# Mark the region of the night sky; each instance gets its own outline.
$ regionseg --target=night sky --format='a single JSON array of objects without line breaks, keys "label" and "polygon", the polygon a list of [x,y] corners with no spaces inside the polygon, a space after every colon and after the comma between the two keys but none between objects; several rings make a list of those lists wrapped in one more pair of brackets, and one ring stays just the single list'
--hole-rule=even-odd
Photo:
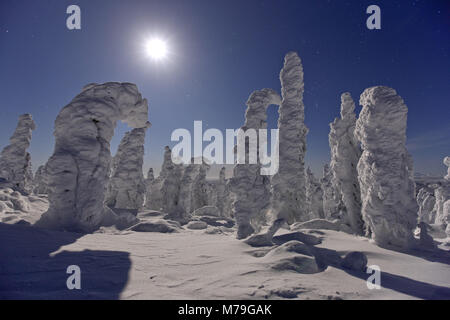
[{"label": "night sky", "polygon": [[[349,91],[357,104],[363,89],[376,85],[385,85],[395,88],[409,107],[408,126],[408,147],[413,156],[417,172],[444,176],[442,159],[450,153],[450,1],[362,0],[349,1],[301,0],[289,1],[185,0],[175,1],[91,0],[87,1],[39,0],[0,0],[0,148],[6,146],[21,113],[32,113],[37,125],[30,149],[34,169],[46,162],[53,150],[53,123],[60,109],[70,102],[86,83],[116,81],[136,83],[142,95],[149,100],[149,119],[153,125],[147,132],[145,170],[151,165],[159,171],[165,145],[175,145],[170,140],[171,132],[178,127],[193,130],[193,120],[203,120],[205,128],[238,128],[243,124],[246,100],[252,91],[270,87],[280,92],[279,74],[285,53],[296,50],[302,59],[305,75],[305,121],[308,128],[306,161],[317,175],[329,158],[328,136],[330,123],[339,113],[341,93]],[[150,36],[166,39],[170,52],[166,60],[155,62],[144,53],[143,45]],[[66,9],[71,3],[81,7],[81,30],[67,30],[66,25]],[[371,3],[381,7],[381,30],[367,30],[366,25],[366,9]],[[119,124],[112,145],[113,153],[127,128],[125,124]],[[276,128],[277,108],[269,107],[269,127]]]}]

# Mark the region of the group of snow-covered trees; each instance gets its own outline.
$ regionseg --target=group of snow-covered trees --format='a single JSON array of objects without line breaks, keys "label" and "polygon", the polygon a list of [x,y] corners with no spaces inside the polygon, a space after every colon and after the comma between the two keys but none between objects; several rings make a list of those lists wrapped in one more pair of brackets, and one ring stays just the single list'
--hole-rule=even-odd
[{"label": "group of snow-covered trees", "polygon": [[450,235],[450,157],[445,157],[443,162],[447,167],[447,174],[442,180],[430,183],[426,183],[422,188],[420,188],[417,194],[417,200],[419,207],[418,215],[420,221],[429,224],[434,224],[444,226],[446,226],[446,231],[447,235]]},{"label": "group of snow-covered trees", "polygon": [[166,145],[160,175],[155,179],[153,175],[153,168],[149,169],[146,181],[145,209],[159,210],[168,214],[168,218],[185,222],[189,221],[190,216],[198,209],[209,206],[217,208],[217,214],[221,216],[226,216],[229,212],[228,208],[229,196],[228,186],[225,176],[225,167],[220,172],[218,181],[211,181],[207,180],[207,174],[210,166],[205,160],[200,164],[195,164],[193,160],[190,165],[174,164],[172,160],[172,153],[170,148]]},{"label": "group of snow-covered trees", "polygon": [[[248,99],[243,129],[267,129],[267,109],[269,105],[278,105],[279,152],[279,170],[272,176],[261,175],[262,164],[235,164],[231,178],[225,178],[225,168],[221,169],[218,181],[207,180],[207,174],[210,167],[206,158],[201,164],[182,165],[173,163],[170,147],[165,148],[163,164],[159,175],[156,179],[151,168],[145,179],[143,173],[144,144],[146,132],[149,127],[147,100],[142,98],[135,85],[128,83],[89,84],[60,112],[55,122],[55,148],[53,154],[45,165],[38,167],[33,180],[30,155],[27,151],[35,125],[30,114],[22,115],[8,146],[0,154],[0,184],[24,193],[49,194],[50,207],[37,223],[40,227],[90,232],[103,225],[111,225],[120,209],[135,212],[145,209],[157,210],[167,213],[167,218],[187,223],[199,208],[223,217],[232,217],[237,221],[237,238],[245,238],[267,226],[280,226],[282,221],[288,224],[316,219],[326,219],[342,226],[341,230],[371,237],[377,244],[409,247],[413,242],[413,230],[419,222],[441,225],[450,236],[450,171],[439,183],[425,186],[416,194],[416,185],[413,179],[413,161],[406,148],[407,107],[401,97],[391,88],[379,86],[366,89],[360,96],[361,111],[357,118],[354,101],[348,92],[341,95],[340,116],[330,123],[329,140],[331,159],[323,168],[323,175],[319,180],[305,164],[307,127],[304,122],[305,115],[303,100],[304,85],[302,64],[298,54],[291,52],[286,55],[280,75],[281,95],[272,89],[264,89],[253,92]],[[110,156],[110,143],[117,120],[122,120],[135,129],[125,134],[114,157]],[[446,157],[443,162],[450,167],[450,158]]]}]

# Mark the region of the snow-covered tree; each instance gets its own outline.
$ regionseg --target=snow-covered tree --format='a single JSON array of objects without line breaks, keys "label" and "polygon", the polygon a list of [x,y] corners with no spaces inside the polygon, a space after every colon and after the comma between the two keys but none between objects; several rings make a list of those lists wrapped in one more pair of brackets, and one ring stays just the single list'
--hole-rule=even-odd
[{"label": "snow-covered tree", "polygon": [[413,230],[417,224],[417,216],[418,208],[415,196],[415,184],[412,178],[412,161],[406,147],[407,108],[402,98],[397,94],[395,90],[387,87],[377,86],[365,90],[360,97],[360,103],[363,107],[356,124],[355,132],[361,144],[363,151],[357,167],[362,199],[362,209],[363,219],[368,227],[367,231],[378,245],[392,245],[404,247],[409,247],[413,242]]},{"label": "snow-covered tree", "polygon": [[321,180],[321,185],[323,193],[323,206],[324,218],[330,220],[340,219],[340,212],[341,210],[339,201],[341,198],[340,193],[335,189],[335,185],[332,183],[333,175],[328,164],[325,164],[323,170],[323,176]]},{"label": "snow-covered tree", "polygon": [[[237,239],[243,239],[260,229],[262,224],[266,221],[266,213],[270,206],[270,181],[268,177],[261,174],[261,165],[258,154],[258,148],[250,150],[250,144],[245,143],[245,159],[249,159],[250,151],[256,152],[258,160],[256,164],[235,164],[233,171],[233,176],[230,180],[229,185],[233,200],[231,206],[232,214],[236,220],[238,229],[237,234]],[[245,122],[241,129],[245,131],[249,129],[267,129],[267,107],[272,104],[280,104],[280,97],[273,89],[262,89],[251,94],[247,102],[247,109],[245,115]]]},{"label": "snow-covered tree", "polygon": [[192,183],[191,211],[201,208],[208,205],[208,203],[210,196],[210,190],[209,185],[206,179],[207,173],[211,166],[204,161],[202,161],[202,164],[197,164],[198,167],[196,171],[196,174]]},{"label": "snow-covered tree", "polygon": [[282,89],[282,99],[279,111],[278,127],[279,131],[279,170],[272,178],[272,209],[276,215],[276,219],[282,219],[289,223],[296,221],[308,220],[306,193],[306,183],[304,161],[306,150],[306,137],[308,130],[304,123],[304,113],[303,94],[304,90],[303,69],[301,61],[296,52],[290,52],[285,57],[283,69],[281,70],[280,77]]},{"label": "snow-covered tree", "polygon": [[320,184],[317,180],[309,167],[308,166],[306,173],[306,193],[307,201],[309,208],[309,219],[324,218],[323,203],[323,192]]},{"label": "snow-covered tree", "polygon": [[36,194],[48,194],[48,176],[47,172],[46,165],[43,165],[39,166],[35,174],[33,181],[33,192]]},{"label": "snow-covered tree", "polygon": [[341,222],[349,225],[356,234],[363,234],[363,223],[361,213],[361,207],[360,190],[358,178],[357,166],[361,153],[360,147],[354,133],[356,123],[355,104],[349,92],[341,94],[341,117],[336,119],[330,124],[329,143],[331,151],[331,156],[330,169],[333,175],[332,182],[341,197],[340,201],[343,205],[342,214],[340,218]]},{"label": "snow-covered tree", "polygon": [[419,191],[416,198],[419,206],[418,217],[419,215],[419,221],[424,222],[428,224],[433,224],[436,218],[436,214],[435,207],[436,199],[434,196],[434,191],[427,187],[422,187]]},{"label": "snow-covered tree", "polygon": [[199,173],[200,165],[194,164],[192,160],[191,163],[184,168],[184,172],[182,178],[180,182],[179,205],[181,214],[186,217],[192,213],[195,209],[192,207],[193,203],[192,197],[193,195],[193,185],[195,180]]},{"label": "snow-covered tree", "polygon": [[171,150],[167,145],[165,148],[164,159],[162,169],[160,174],[161,180],[161,206],[163,211],[169,214],[177,213],[179,209],[178,204],[179,198],[181,177],[183,176],[183,169],[182,165],[173,163]]},{"label": "snow-covered tree", "polygon": [[116,154],[112,162],[112,174],[110,178],[105,199],[106,204],[112,208],[141,210],[143,206],[146,192],[146,188],[142,169],[143,165],[144,150],[145,136],[147,128],[136,128],[129,132],[126,132],[120,143]]},{"label": "snow-covered tree", "polygon": [[92,232],[100,226],[114,221],[115,215],[104,205],[105,193],[109,178],[111,161],[110,142],[113,136],[117,121],[121,120],[134,128],[144,128],[148,126],[148,102],[141,96],[135,84],[110,82],[103,84],[91,84],[84,87],[81,93],[76,96],[71,102],[60,111],[55,122],[55,145],[54,152],[47,163],[47,170],[49,178],[49,199],[50,205],[48,210],[36,224],[41,227],[86,232]]},{"label": "snow-covered tree", "polygon": [[230,195],[229,192],[227,182],[225,175],[225,167],[222,167],[219,174],[219,179],[215,187],[216,197],[215,206],[217,207],[219,211],[221,216],[229,216],[229,212],[226,212],[227,208],[227,202]]},{"label": "snow-covered tree", "polygon": [[447,234],[450,236],[450,157],[445,157],[443,163],[448,167],[447,174],[444,179],[434,191],[434,195],[436,200],[435,205],[433,210],[436,212],[435,224],[441,225],[443,229],[445,229]]},{"label": "snow-covered tree", "polygon": [[33,176],[31,168],[31,157],[27,150],[31,143],[32,133],[36,126],[30,114],[24,114],[19,117],[17,126],[13,134],[10,139],[10,144],[3,149],[0,155],[0,178],[4,179],[15,189],[23,193],[28,194],[32,192],[33,188]]}]

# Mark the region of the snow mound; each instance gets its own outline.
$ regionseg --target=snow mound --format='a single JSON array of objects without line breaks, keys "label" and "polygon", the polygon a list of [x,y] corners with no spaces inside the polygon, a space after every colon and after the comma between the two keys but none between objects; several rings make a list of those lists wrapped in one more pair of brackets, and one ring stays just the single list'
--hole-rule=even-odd
[{"label": "snow mound", "polygon": [[331,221],[323,219],[314,219],[304,222],[298,222],[291,225],[290,230],[295,231],[307,229],[322,229],[329,230],[340,231],[348,233],[354,233],[352,229],[348,225],[344,224],[341,220],[336,219],[336,220]]},{"label": "snow mound", "polygon": [[24,195],[21,193],[10,188],[2,188],[0,191],[0,222],[11,224],[20,223],[29,225],[35,223],[40,218],[41,214],[48,209],[48,200],[45,196],[29,195]]},{"label": "snow mound", "polygon": [[311,251],[310,247],[299,241],[295,240],[291,240],[273,249],[266,254],[269,256],[283,254],[287,252],[292,252],[309,256],[313,256],[313,252]]},{"label": "snow mound", "polygon": [[272,240],[273,242],[274,243],[279,245],[289,241],[296,240],[304,243],[308,245],[316,245],[321,243],[321,239],[315,236],[297,231],[274,236]]},{"label": "snow mound", "polygon": [[197,209],[193,212],[193,216],[207,216],[220,217],[220,212],[218,208],[214,206],[204,206],[202,207]]},{"label": "snow mound", "polygon": [[197,230],[205,229],[209,226],[208,225],[206,222],[202,221],[190,221],[186,226],[188,229]]},{"label": "snow mound", "polygon": [[211,226],[218,227],[232,228],[235,224],[234,220],[227,218],[222,217],[206,216],[202,216],[198,218],[199,220],[204,222]]},{"label": "snow mound", "polygon": [[163,220],[156,220],[158,221],[153,221],[141,222],[129,228],[128,230],[139,232],[151,232],[170,233],[177,232],[179,228],[178,224],[167,222],[169,221]]},{"label": "snow mound", "polygon": [[318,265],[314,257],[298,254],[291,257],[282,259],[278,261],[271,266],[274,270],[283,271],[294,271],[298,273],[306,274],[310,274],[317,273],[322,271]]}]

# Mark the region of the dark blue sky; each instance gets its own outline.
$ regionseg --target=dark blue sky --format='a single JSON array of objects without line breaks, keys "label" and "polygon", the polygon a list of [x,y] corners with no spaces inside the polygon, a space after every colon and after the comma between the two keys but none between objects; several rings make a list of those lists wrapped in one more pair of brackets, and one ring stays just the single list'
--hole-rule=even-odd
[{"label": "dark blue sky", "polygon": [[[305,76],[305,90],[306,124],[310,130],[307,139],[307,162],[317,174],[329,159],[328,135],[330,122],[339,114],[340,94],[349,90],[357,103],[362,90],[373,85],[390,85],[403,97],[409,109],[408,128],[408,145],[415,162],[416,171],[440,175],[444,174],[443,157],[450,154],[450,1],[362,0],[257,1],[247,0],[210,1],[204,0],[155,1],[111,0],[68,1],[58,0],[0,0],[0,148],[5,146],[16,125],[18,115],[31,112],[37,124],[30,149],[34,168],[46,161],[53,151],[53,123],[58,112],[89,82],[124,81],[136,83],[142,94],[149,99],[151,127],[147,133],[145,169],[152,165],[159,169],[164,145],[170,144],[170,133],[177,128],[193,129],[193,120],[203,120],[208,127],[221,129],[241,127],[244,119],[245,103],[251,91],[267,87],[280,90],[279,74],[286,52],[293,50],[298,52],[303,61]],[[152,62],[143,52],[143,42],[152,35],[167,39],[171,53],[169,59],[161,63]],[[72,3],[81,7],[82,30],[71,31],[66,28],[66,9]],[[382,30],[366,29],[366,7],[374,3],[381,7]],[[127,127],[120,123],[112,144],[114,152]],[[276,127],[277,111],[273,106],[269,111],[270,127]]]}]

